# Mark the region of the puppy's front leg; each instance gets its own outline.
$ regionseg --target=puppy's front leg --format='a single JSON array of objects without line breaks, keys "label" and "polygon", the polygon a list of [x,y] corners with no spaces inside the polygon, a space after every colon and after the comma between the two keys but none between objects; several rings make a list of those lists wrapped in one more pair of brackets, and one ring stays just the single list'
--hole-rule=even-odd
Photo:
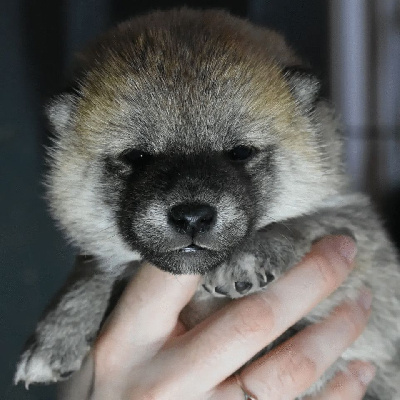
[{"label": "puppy's front leg", "polygon": [[120,276],[115,272],[104,272],[99,266],[95,259],[78,256],[73,270],[66,283],[53,300],[38,323],[35,332],[29,340],[17,366],[15,377],[15,382],[24,381],[27,387],[30,383],[46,383],[55,382],[66,378],[73,372],[79,369],[82,361],[96,336],[108,305],[114,282]]},{"label": "puppy's front leg", "polygon": [[262,289],[301,259],[310,249],[312,241],[292,229],[288,231],[285,225],[277,224],[272,225],[258,232],[232,254],[228,260],[209,273],[204,278],[203,288],[215,297],[225,297],[236,298],[241,297]]},{"label": "puppy's front leg", "polygon": [[[371,238],[366,238],[365,233],[368,222],[377,218],[367,205],[363,209],[364,215],[360,216],[352,205],[339,209],[327,208],[317,213],[287,220],[280,223],[273,223],[260,230],[232,254],[227,261],[206,275],[204,279],[204,289],[217,297],[226,297],[236,298],[262,289],[273,280],[281,275],[288,269],[295,265],[310,249],[313,241],[330,234],[345,234],[357,237],[359,247],[362,247],[365,253],[370,253],[367,243]],[[374,233],[378,243],[383,240],[378,231]],[[375,222],[379,227],[379,221]]]}]

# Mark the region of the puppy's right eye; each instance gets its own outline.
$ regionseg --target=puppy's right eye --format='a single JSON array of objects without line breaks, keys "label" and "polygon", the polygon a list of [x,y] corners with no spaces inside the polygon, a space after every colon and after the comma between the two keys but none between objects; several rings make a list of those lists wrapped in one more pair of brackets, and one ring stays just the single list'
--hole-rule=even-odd
[{"label": "puppy's right eye", "polygon": [[131,149],[124,151],[121,155],[121,160],[127,164],[132,165],[141,165],[145,164],[149,162],[152,156],[148,153],[137,149]]},{"label": "puppy's right eye", "polygon": [[248,160],[255,152],[255,149],[252,147],[240,145],[235,147],[229,151],[227,153],[228,158],[233,161],[239,162]]}]

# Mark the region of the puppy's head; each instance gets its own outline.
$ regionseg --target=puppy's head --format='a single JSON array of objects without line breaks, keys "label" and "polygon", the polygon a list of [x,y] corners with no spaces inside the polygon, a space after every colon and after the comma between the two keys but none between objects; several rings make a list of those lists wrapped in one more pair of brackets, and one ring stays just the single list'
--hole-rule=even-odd
[{"label": "puppy's head", "polygon": [[299,63],[279,35],[258,28],[222,12],[180,11],[155,13],[126,23],[103,37],[88,50],[83,61],[83,69],[76,92],[56,98],[47,111],[58,136],[51,158],[51,171],[48,178],[49,197],[53,212],[72,240],[86,251],[118,263],[143,257],[161,268],[176,273],[205,271],[216,266],[263,225],[311,211],[333,188],[314,119],[318,82],[309,75],[284,68]]}]

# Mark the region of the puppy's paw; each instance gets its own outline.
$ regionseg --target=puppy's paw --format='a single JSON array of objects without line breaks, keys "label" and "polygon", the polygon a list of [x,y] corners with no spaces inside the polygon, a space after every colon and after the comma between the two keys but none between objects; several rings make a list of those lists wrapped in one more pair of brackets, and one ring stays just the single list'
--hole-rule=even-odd
[{"label": "puppy's paw", "polygon": [[24,380],[26,389],[32,383],[51,383],[67,379],[71,374],[79,369],[83,359],[90,349],[88,342],[78,335],[66,335],[62,337],[53,337],[51,336],[31,339],[29,346],[23,353],[18,364],[14,379],[15,385]]},{"label": "puppy's paw", "polygon": [[214,271],[210,272],[204,277],[203,288],[216,297],[225,297],[236,298],[256,292],[266,287],[266,285],[274,280],[276,276],[275,271],[270,271],[265,268],[265,262],[250,253],[242,253],[233,257],[227,262],[217,267]]}]

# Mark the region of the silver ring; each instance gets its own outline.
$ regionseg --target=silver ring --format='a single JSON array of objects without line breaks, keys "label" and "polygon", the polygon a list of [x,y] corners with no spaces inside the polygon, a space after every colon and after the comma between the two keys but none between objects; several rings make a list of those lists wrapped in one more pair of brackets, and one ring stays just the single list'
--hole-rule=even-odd
[{"label": "silver ring", "polygon": [[238,374],[235,374],[236,381],[238,385],[242,391],[244,396],[244,400],[256,400],[258,399],[254,396],[248,393],[245,389],[242,383]]}]

